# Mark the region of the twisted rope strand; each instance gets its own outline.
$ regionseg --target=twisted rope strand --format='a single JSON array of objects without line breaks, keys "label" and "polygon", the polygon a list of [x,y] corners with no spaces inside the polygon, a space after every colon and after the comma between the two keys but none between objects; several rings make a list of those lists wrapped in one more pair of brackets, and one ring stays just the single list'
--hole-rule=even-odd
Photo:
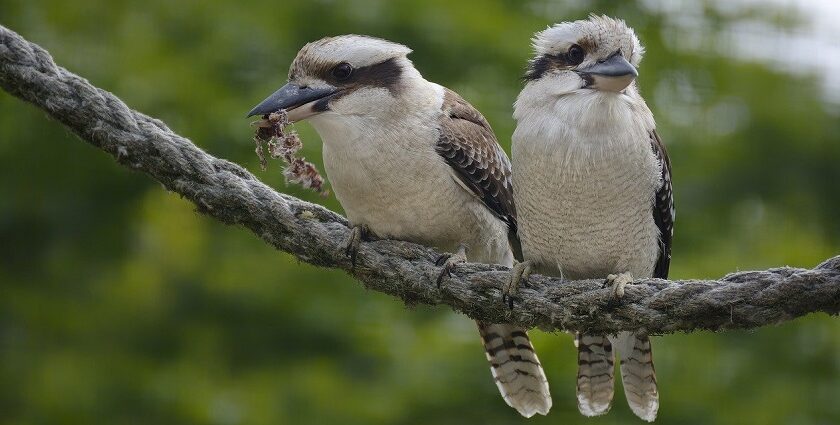
[{"label": "twisted rope strand", "polygon": [[406,242],[385,240],[361,243],[355,269],[343,252],[350,233],[346,219],[322,207],[272,190],[239,165],[211,156],[171,130],[163,122],[128,108],[119,98],[55,64],[48,52],[0,25],[0,87],[12,95],[36,105],[88,143],[112,155],[120,165],[145,173],[195,204],[199,211],[228,224],[243,225],[272,246],[311,264],[346,270],[367,288],[395,296],[407,303],[444,304],[477,320],[495,323],[506,322],[549,330],[578,330],[599,335],[641,329],[655,334],[699,330],[747,329],[782,322],[817,311],[835,315],[840,311],[840,255],[829,259],[813,269],[782,267],[768,270],[732,273],[719,280],[672,281],[648,278],[628,287],[622,300],[610,300],[610,292],[597,280],[568,281],[536,275],[531,276],[526,287],[521,288],[512,310],[502,303],[500,290],[510,277],[510,271],[503,266],[468,264],[457,267],[439,290],[434,282],[441,269],[434,264],[440,253],[429,248]]}]

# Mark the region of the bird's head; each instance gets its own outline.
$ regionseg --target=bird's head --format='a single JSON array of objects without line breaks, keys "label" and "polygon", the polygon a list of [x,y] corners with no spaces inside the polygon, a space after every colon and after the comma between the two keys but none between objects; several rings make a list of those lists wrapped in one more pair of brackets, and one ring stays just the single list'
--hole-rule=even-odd
[{"label": "bird's head", "polygon": [[286,84],[252,109],[247,116],[264,115],[283,109],[287,110],[289,121],[294,122],[317,116],[346,118],[375,115],[387,112],[397,98],[405,80],[420,76],[406,56],[412,51],[406,46],[381,39],[358,35],[344,35],[324,38],[307,44],[299,51],[290,68]]},{"label": "bird's head", "polygon": [[557,24],[536,34],[532,41],[536,56],[530,61],[525,80],[529,82],[539,82],[543,89],[548,90],[553,94],[560,95],[586,90],[620,93],[633,83],[638,74],[637,69],[641,60],[644,50],[634,32],[624,21],[604,16],[591,15],[589,19]]}]

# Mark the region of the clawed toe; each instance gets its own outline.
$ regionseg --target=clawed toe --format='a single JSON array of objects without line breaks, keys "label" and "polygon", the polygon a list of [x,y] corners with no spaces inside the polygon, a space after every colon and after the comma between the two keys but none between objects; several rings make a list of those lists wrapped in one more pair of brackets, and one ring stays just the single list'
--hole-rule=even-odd
[{"label": "clawed toe", "polygon": [[465,249],[462,245],[456,254],[445,254],[440,256],[436,261],[436,265],[444,267],[436,279],[437,288],[440,289],[444,278],[451,278],[451,271],[459,264],[466,263]]},{"label": "clawed toe", "polygon": [[502,302],[512,309],[516,294],[518,291],[520,286],[527,283],[527,280],[531,272],[532,265],[532,261],[525,261],[520,263],[515,264],[511,270],[511,277],[507,287],[503,288],[502,293]]},{"label": "clawed toe", "polygon": [[632,283],[634,279],[629,272],[624,272],[626,273],[612,274],[608,275],[603,284],[605,288],[607,287],[611,287],[612,298],[622,298],[625,293],[625,289],[626,285]]},{"label": "clawed toe", "polygon": [[345,255],[349,257],[351,261],[351,267],[355,269],[359,249],[361,242],[369,237],[370,231],[366,225],[359,225],[353,227],[345,249]]}]

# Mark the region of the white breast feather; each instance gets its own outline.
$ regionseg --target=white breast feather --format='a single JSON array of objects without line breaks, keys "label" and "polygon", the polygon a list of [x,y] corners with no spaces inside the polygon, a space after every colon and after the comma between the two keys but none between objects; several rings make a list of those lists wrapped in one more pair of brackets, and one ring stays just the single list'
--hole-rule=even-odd
[{"label": "white breast feather", "polygon": [[654,195],[660,184],[660,166],[651,149],[649,132],[654,128],[653,118],[641,98],[607,93],[573,94],[559,98],[552,107],[527,104],[527,87],[517,102],[516,115],[518,126],[513,137],[513,180],[523,249],[526,259],[534,260],[543,273],[558,274],[570,278],[601,278],[611,273],[628,271],[637,277],[651,276],[658,253],[658,229],[653,220],[652,210]]},{"label": "white breast feather", "polygon": [[417,242],[454,253],[460,244],[466,244],[469,260],[507,264],[511,262],[505,227],[488,209],[452,176],[451,168],[434,149],[440,133],[434,125],[438,120],[443,99],[443,87],[427,82],[427,91],[414,90],[415,99],[408,105],[395,105],[390,110],[393,120],[386,117],[324,115],[311,120],[322,138],[325,168],[330,185],[352,224],[367,224],[377,236]]}]

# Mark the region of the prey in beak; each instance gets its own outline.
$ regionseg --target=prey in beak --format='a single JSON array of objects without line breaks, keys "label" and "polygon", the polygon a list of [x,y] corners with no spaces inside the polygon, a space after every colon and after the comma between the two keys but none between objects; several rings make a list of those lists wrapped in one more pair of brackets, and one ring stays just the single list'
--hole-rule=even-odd
[{"label": "prey in beak", "polygon": [[290,123],[300,121],[328,110],[328,103],[331,96],[337,93],[339,89],[333,86],[319,87],[312,87],[300,86],[293,82],[289,82],[256,106],[248,113],[247,117],[260,115],[265,116],[283,109],[287,111],[287,117]]},{"label": "prey in beak", "polygon": [[581,68],[576,71],[587,83],[586,87],[603,91],[620,92],[629,86],[635,79],[639,75],[636,67],[629,63],[620,52],[617,52],[605,60],[586,67]]}]

